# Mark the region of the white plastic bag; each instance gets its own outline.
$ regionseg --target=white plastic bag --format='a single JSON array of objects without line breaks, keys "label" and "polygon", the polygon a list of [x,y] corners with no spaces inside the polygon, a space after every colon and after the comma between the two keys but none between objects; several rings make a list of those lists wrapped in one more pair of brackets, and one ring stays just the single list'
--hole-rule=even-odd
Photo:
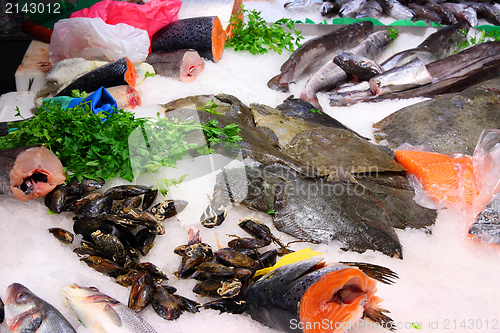
[{"label": "white plastic bag", "polygon": [[134,63],[144,62],[149,52],[150,44],[148,33],[144,30],[133,27],[127,24],[121,23],[114,25],[107,24],[100,18],[71,18],[60,20],[55,24],[49,47],[49,58],[52,64],[64,59],[79,57],[94,60],[105,60],[110,61],[119,59],[123,57],[127,57]]}]

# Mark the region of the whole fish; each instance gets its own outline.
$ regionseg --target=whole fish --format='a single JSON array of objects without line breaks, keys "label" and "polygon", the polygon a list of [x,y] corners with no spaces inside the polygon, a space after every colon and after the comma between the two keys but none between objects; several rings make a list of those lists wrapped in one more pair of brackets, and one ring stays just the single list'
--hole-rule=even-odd
[{"label": "whole fish", "polygon": [[384,61],[380,64],[381,68],[385,71],[395,67],[403,65],[416,58],[419,58],[425,64],[441,59],[454,53],[462,42],[466,40],[466,34],[464,34],[469,28],[468,23],[463,21],[441,29],[430,35],[420,44],[416,48],[405,50],[395,54]]},{"label": "whole fish", "polygon": [[[310,103],[319,109],[321,108],[317,96],[317,92],[331,89],[347,81],[349,77],[347,73],[338,66],[332,59],[321,67],[307,82],[300,96],[300,98]],[[371,34],[359,44],[348,51],[359,55],[373,59],[383,52],[387,46],[389,46],[392,40],[388,35],[388,30],[382,30]],[[338,54],[337,52],[334,56]]]},{"label": "whole fish", "polygon": [[185,82],[189,82],[195,80],[197,74],[204,70],[204,62],[196,50],[187,49],[183,50],[161,51],[150,53],[145,61],[152,65],[156,74],[177,79]]},{"label": "whole fish", "polygon": [[345,52],[341,52],[335,57],[333,61],[337,65],[348,74],[350,74],[356,77],[361,80],[366,81],[370,79],[374,76],[382,73],[382,70],[378,64],[373,60],[369,58],[361,56],[357,54],[352,52],[347,51]]},{"label": "whole fish", "polygon": [[413,18],[414,14],[411,10],[406,7],[396,0],[377,0],[377,1],[381,6],[384,12],[390,16],[397,20],[404,20]]},{"label": "whole fish", "polygon": [[494,5],[485,3],[481,3],[469,2],[471,3],[467,3],[471,9],[472,8],[477,14],[478,18],[482,18],[494,25],[499,26],[500,24],[500,8]]},{"label": "whole fish", "polygon": [[57,309],[34,294],[26,287],[18,283],[13,283],[7,287],[7,296],[5,304],[5,312],[7,324],[12,333],[30,332],[43,333],[76,333],[76,331],[61,313]]},{"label": "whole fish", "polygon": [[424,6],[434,11],[440,18],[440,22],[445,25],[449,25],[457,23],[457,20],[454,15],[453,12],[437,3],[431,2],[426,2],[425,1]]},{"label": "whole fish", "polygon": [[476,27],[478,24],[478,20],[476,11],[472,8],[464,4],[458,3],[451,3],[447,2],[441,4],[442,7],[452,12],[457,20],[458,21],[462,20],[468,22],[471,27]]},{"label": "whole fish", "polygon": [[26,147],[22,147],[0,150],[0,192],[23,201],[39,198],[47,194],[51,191],[58,185],[64,182],[66,178],[62,163],[57,156],[44,146],[30,146]]},{"label": "whole fish", "polygon": [[284,4],[284,8],[291,11],[303,11],[308,10],[312,7],[316,6],[317,5],[319,6],[322,2],[322,0],[289,0]]},{"label": "whole fish", "polygon": [[430,83],[434,79],[431,75],[424,64],[420,59],[416,58],[407,64],[397,67],[391,69],[370,79],[369,83],[372,93],[377,96],[393,92],[405,90]]},{"label": "whole fish", "polygon": [[408,6],[409,10],[410,8],[414,13],[415,14],[414,19],[415,21],[420,20],[431,22],[441,23],[441,15],[431,8],[426,6],[424,6],[417,4],[413,3]]},{"label": "whole fish", "polygon": [[397,277],[396,273],[384,267],[365,263],[325,263],[322,258],[316,257],[279,267],[266,274],[246,289],[243,296],[247,306],[247,311],[253,319],[273,328],[286,332],[324,332],[337,333],[344,332],[362,318],[366,318],[388,329],[394,329],[392,319],[385,315],[386,310],[380,308],[378,304],[382,301],[379,297],[375,296],[377,280],[387,284],[392,284]]},{"label": "whole fish", "polygon": [[72,284],[61,287],[61,293],[65,302],[74,312],[83,325],[96,333],[156,333],[155,329],[141,317],[130,308],[113,298],[100,292],[94,287],[87,288],[78,286],[77,284]]},{"label": "whole fish", "polygon": [[289,90],[288,85],[314,72],[331,59],[332,55],[341,50],[352,48],[367,36],[372,31],[374,26],[372,22],[367,21],[365,22],[360,22],[344,26],[330,33],[320,37],[311,39],[302,44],[280,68],[280,73],[274,77],[268,82],[268,86],[272,89],[286,92]]},{"label": "whole fish", "polygon": [[333,17],[331,16],[337,15],[340,9],[341,5],[338,1],[333,0],[333,1],[328,0],[324,0],[321,4],[319,11],[322,16],[329,17]]}]

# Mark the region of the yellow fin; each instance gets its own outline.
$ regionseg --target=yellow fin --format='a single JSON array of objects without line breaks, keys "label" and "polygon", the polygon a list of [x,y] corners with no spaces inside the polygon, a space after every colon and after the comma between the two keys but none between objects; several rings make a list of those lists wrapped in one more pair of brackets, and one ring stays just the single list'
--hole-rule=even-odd
[{"label": "yellow fin", "polygon": [[254,275],[254,277],[264,275],[277,268],[282,266],[300,261],[305,260],[318,255],[322,255],[322,253],[313,250],[308,247],[298,251],[293,252],[282,257],[274,266],[262,269],[257,271]]}]

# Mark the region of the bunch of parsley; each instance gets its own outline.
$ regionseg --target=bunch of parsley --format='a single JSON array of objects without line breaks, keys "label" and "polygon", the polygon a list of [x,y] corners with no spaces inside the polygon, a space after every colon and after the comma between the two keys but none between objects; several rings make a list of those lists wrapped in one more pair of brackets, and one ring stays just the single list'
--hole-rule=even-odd
[{"label": "bunch of parsley", "polygon": [[[300,40],[304,38],[296,28],[295,30],[294,22],[290,19],[284,18],[279,20],[274,23],[269,24],[260,16],[260,12],[255,10],[249,11],[242,7],[236,14],[231,17],[230,23],[232,26],[232,36],[226,40],[226,47],[232,47],[237,51],[246,50],[255,55],[267,53],[270,49],[280,54],[285,50],[293,52],[296,47],[300,46]],[[247,20],[245,24],[244,20],[245,16]]]},{"label": "bunch of parsley", "polygon": [[[163,166],[173,166],[194,147],[185,141],[186,136],[194,130],[203,132],[207,138],[208,144],[215,142],[236,142],[241,139],[237,134],[240,128],[229,125],[220,129],[217,121],[207,124],[203,124],[195,122],[170,122],[157,115],[158,119],[142,118],[135,118],[134,114],[128,111],[120,110],[110,114],[94,114],[87,105],[81,104],[74,108],[64,109],[57,103],[45,102],[38,110],[33,117],[10,125],[13,130],[6,136],[0,139],[0,149],[4,149],[32,145],[44,145],[54,153],[61,161],[69,178],[76,178],[80,180],[84,178],[109,180],[117,176],[125,180],[132,181],[134,176],[129,153],[129,137],[135,131],[148,126],[161,127],[160,135],[154,139],[159,140],[157,146],[162,147],[162,151],[154,151],[148,150],[138,152],[145,154],[138,160],[144,164],[139,165],[139,171],[156,171],[147,165],[156,163],[156,167]],[[207,150],[203,151],[199,153],[211,153]],[[101,120],[107,117],[106,122]]]}]

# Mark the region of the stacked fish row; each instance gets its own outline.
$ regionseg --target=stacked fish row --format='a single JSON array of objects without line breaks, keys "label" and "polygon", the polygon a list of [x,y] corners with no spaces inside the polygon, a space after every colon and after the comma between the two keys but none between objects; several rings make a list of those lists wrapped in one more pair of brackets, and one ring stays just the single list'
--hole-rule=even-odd
[{"label": "stacked fish row", "polygon": [[494,25],[500,25],[500,6],[497,1],[458,1],[424,0],[415,1],[401,0],[299,0],[289,0],[283,5],[286,9],[294,11],[305,10],[319,10],[322,16],[329,17],[337,16],[351,18],[378,18],[385,14],[397,20],[404,20],[411,19],[415,21],[421,20],[429,22],[434,22],[445,25],[454,24],[461,20],[467,20],[472,27],[478,25],[478,19],[483,19]]}]

